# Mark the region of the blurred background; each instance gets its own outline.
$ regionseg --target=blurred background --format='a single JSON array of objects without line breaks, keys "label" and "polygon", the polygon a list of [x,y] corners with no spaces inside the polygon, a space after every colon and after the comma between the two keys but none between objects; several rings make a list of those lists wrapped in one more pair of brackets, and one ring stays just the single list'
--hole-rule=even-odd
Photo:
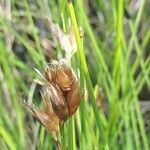
[{"label": "blurred background", "polygon": [[[77,76],[83,81],[81,91],[84,90],[85,96],[81,97],[81,104],[75,116],[65,124],[63,141],[66,145],[66,149],[116,149],[123,149],[148,150],[150,146],[150,66],[150,0],[75,0],[73,5],[77,19],[78,25],[82,27],[84,34],[83,38],[84,52],[87,62],[88,69],[96,101],[92,99],[88,93],[89,86],[84,75],[84,71],[80,68],[78,52],[73,55],[71,60],[72,66],[76,72]],[[72,46],[75,41],[72,24],[68,7],[67,0],[0,0],[0,149],[57,149],[50,134],[29,114],[21,104],[23,100],[31,99],[37,107],[42,107],[41,93],[41,86],[33,84],[33,79],[40,77],[33,68],[37,68],[43,74],[45,63],[49,63],[51,59],[58,59],[64,57],[69,53],[70,56],[74,49],[67,49],[70,45]],[[91,104],[91,100],[95,102],[98,112]],[[95,115],[99,117],[100,122],[96,121]],[[69,142],[72,142],[73,147],[69,148]],[[70,121],[71,123],[71,133],[67,131],[70,130]]]}]

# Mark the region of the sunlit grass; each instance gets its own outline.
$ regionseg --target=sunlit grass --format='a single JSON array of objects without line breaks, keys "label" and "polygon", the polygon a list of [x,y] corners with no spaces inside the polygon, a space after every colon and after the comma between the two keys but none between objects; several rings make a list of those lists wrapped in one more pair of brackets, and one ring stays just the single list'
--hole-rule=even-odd
[{"label": "sunlit grass", "polygon": [[[71,29],[74,29],[78,49],[76,54],[72,56],[72,65],[77,74],[80,79],[81,97],[81,103],[79,108],[75,115],[67,121],[61,129],[58,137],[62,144],[62,149],[117,149],[133,149],[138,150],[142,149],[149,150],[150,135],[146,131],[140,106],[139,95],[145,85],[150,89],[150,57],[146,55],[150,39],[149,16],[145,10],[146,5],[148,4],[148,0],[139,1],[139,6],[134,15],[129,19],[125,16],[124,7],[128,8],[129,2],[121,0],[117,2],[112,0],[106,2],[99,0],[94,0],[88,6],[88,1],[77,0],[69,3],[65,0],[58,1],[46,1],[38,0],[31,3],[26,0],[22,2],[15,0],[11,2],[11,9],[4,7],[11,17],[11,22],[5,13],[0,15],[0,108],[0,148],[5,149],[24,149],[28,148],[49,149],[53,149],[57,146],[49,133],[25,111],[21,103],[24,98],[27,99],[31,84],[33,79],[38,77],[33,67],[38,68],[42,73],[45,62],[49,63],[49,57],[45,58],[44,49],[42,45],[42,38],[51,39],[51,32],[46,30],[43,24],[46,17],[53,18],[54,22],[59,24],[66,33]],[[97,89],[102,88],[101,95],[104,95],[103,100],[106,106],[106,111],[104,114],[103,108],[98,108],[95,95]],[[53,52],[51,58],[57,59],[64,56],[64,51],[61,50],[60,45],[54,47],[50,47]],[[37,88],[33,96],[33,103],[40,105],[42,101]],[[88,100],[85,102],[83,94],[84,89],[88,89]],[[144,32],[140,32],[141,23],[143,27]],[[10,38],[15,44],[12,45]],[[0,2],[1,5],[7,2]],[[79,32],[81,26],[83,30]],[[139,34],[142,34],[141,38]]]}]

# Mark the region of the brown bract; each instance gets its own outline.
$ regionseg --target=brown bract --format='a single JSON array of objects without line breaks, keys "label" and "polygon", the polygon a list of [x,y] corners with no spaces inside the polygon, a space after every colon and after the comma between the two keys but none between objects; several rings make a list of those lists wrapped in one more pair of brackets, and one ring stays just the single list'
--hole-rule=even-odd
[{"label": "brown bract", "polygon": [[34,117],[42,124],[51,132],[57,132],[59,129],[59,124],[60,122],[64,122],[71,116],[75,113],[79,105],[80,101],[79,82],[74,72],[66,59],[61,59],[58,61],[52,61],[45,71],[44,76],[45,79],[43,87],[43,96],[44,108],[43,110],[39,110],[39,109],[32,106],[27,106]]}]

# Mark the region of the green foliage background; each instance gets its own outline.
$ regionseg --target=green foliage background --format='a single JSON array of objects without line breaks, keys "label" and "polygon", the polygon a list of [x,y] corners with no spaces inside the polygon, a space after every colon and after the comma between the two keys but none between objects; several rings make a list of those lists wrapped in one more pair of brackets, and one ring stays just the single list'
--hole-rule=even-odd
[{"label": "green foliage background", "polygon": [[[38,77],[33,67],[37,68],[42,72],[44,68],[44,62],[49,62],[50,58],[56,59],[65,56],[59,44],[55,47],[49,46],[49,57],[45,53],[45,49],[42,45],[42,40],[46,38],[48,40],[52,38],[51,32],[44,26],[44,18],[48,17],[61,26],[64,32],[68,33],[72,24],[76,34],[78,48],[78,52],[72,57],[72,65],[78,76],[80,76],[81,92],[86,87],[88,91],[88,100],[84,101],[82,97],[80,106],[75,116],[68,120],[59,134],[59,138],[62,143],[62,149],[90,149],[88,150],[97,149],[122,149],[149,150],[150,135],[144,125],[144,121],[140,107],[140,100],[143,100],[142,93],[150,90],[150,58],[149,54],[150,42],[150,12],[149,10],[150,0],[79,0],[73,1],[73,4],[67,4],[67,0],[25,0],[21,1],[17,0],[0,0],[0,9],[0,149],[19,149],[57,149],[53,141],[51,135],[32,118],[23,107],[21,103],[23,99],[27,99],[29,94],[33,93],[33,102],[40,107],[42,102],[39,92],[40,87],[37,87],[34,93],[31,83],[33,79]],[[96,104],[96,96],[100,89],[100,95],[103,95],[103,101],[106,106],[104,114],[103,108],[99,109]],[[84,33],[83,39],[79,38],[78,29],[79,25],[83,27]],[[75,10],[76,19],[74,15]]]}]

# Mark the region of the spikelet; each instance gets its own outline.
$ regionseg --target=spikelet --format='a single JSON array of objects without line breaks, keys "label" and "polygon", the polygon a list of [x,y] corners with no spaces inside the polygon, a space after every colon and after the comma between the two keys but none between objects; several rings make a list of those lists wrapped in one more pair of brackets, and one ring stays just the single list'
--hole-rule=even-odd
[{"label": "spikelet", "polygon": [[41,81],[43,89],[43,94],[42,94],[44,106],[43,110],[41,110],[31,105],[25,104],[26,106],[34,117],[46,128],[52,133],[56,133],[59,129],[59,123],[64,122],[75,113],[80,103],[80,99],[79,88],[80,90],[79,82],[76,76],[67,59],[62,58],[58,61],[55,60],[51,61],[50,65],[46,67],[46,69],[43,76],[36,68],[36,70],[41,77],[45,81]]}]

